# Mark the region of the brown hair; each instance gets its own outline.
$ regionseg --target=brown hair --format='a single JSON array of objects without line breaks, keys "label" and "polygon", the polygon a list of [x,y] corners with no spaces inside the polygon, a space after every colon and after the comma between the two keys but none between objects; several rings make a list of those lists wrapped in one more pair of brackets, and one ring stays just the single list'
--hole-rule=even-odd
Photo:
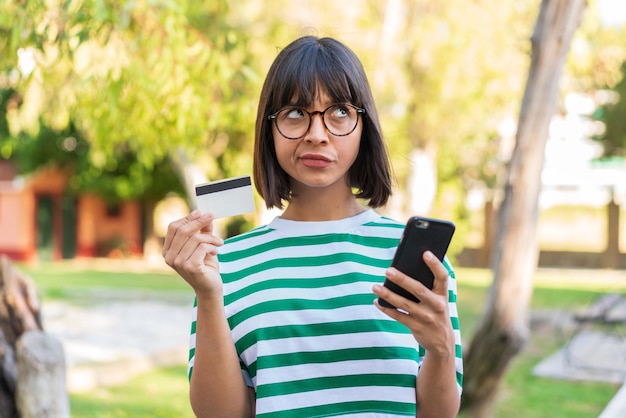
[{"label": "brown hair", "polygon": [[258,107],[255,132],[254,177],[255,187],[265,201],[268,208],[283,208],[283,201],[289,201],[291,196],[290,177],[279,165],[274,148],[271,121],[267,117],[288,104],[293,104],[293,97],[297,97],[295,105],[307,107],[314,102],[320,86],[324,88],[335,103],[348,103],[367,109],[362,118],[363,126],[358,156],[348,173],[349,186],[357,189],[356,198],[368,199],[368,207],[382,207],[391,196],[391,179],[390,166],[372,93],[365,72],[359,59],[349,48],[335,39],[306,36],[294,41],[280,52],[271,66],[263,86]]}]

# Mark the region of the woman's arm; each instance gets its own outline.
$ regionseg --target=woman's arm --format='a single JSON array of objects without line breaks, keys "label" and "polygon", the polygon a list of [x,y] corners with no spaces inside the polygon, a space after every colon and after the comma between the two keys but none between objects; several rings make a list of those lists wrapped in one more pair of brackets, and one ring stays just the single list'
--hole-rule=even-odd
[{"label": "woman's arm", "polygon": [[196,335],[194,362],[190,385],[190,401],[195,414],[199,417],[254,417],[254,397],[244,381],[224,310],[223,299],[223,288],[217,261],[217,247],[224,243],[221,239],[213,235],[213,217],[209,214],[202,215],[196,210],[186,217],[174,222],[169,225],[163,248],[164,259],[194,290],[197,300]]},{"label": "woman's arm", "polygon": [[239,365],[239,361],[223,309],[223,301],[222,297],[214,299],[198,297],[197,302],[196,336],[195,355],[190,385],[190,399],[193,410],[197,417],[254,417],[254,398],[253,390],[246,385]]},{"label": "woman's arm", "polygon": [[437,417],[438,418],[455,417],[458,412],[460,404],[460,397],[456,377],[456,344],[454,331],[451,323],[448,302],[448,271],[442,263],[429,252],[424,252],[424,260],[433,272],[435,277],[432,292],[419,282],[392,268],[388,269],[386,277],[418,298],[420,302],[416,303],[392,292],[384,286],[374,285],[374,292],[381,298],[386,300],[403,311],[382,307],[376,302],[377,307],[389,316],[407,326],[420,345],[427,351],[416,381],[416,396],[417,418]]},{"label": "woman's arm", "polygon": [[417,417],[421,418],[432,417],[455,417],[459,411],[460,403],[460,397],[456,377],[456,367],[454,348],[450,352],[444,353],[435,353],[431,351],[427,351],[418,376],[416,384],[416,389]]}]

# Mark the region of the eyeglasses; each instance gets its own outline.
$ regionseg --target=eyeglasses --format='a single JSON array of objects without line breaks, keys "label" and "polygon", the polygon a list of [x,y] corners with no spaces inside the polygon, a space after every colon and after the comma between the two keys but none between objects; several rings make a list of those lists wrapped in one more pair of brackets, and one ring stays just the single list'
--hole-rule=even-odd
[{"label": "eyeglasses", "polygon": [[268,119],[274,121],[278,130],[281,135],[290,140],[296,140],[305,136],[309,130],[311,125],[313,116],[317,114],[321,116],[325,128],[334,136],[346,136],[352,133],[357,127],[359,114],[365,114],[366,110],[363,108],[359,108],[351,104],[334,104],[322,111],[308,112],[305,108],[294,106],[288,106],[281,109],[277,112],[268,116]]}]

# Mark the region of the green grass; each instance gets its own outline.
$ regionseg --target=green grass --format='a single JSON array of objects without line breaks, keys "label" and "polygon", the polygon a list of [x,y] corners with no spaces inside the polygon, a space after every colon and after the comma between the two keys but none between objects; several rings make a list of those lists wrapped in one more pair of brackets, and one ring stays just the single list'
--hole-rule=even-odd
[{"label": "green grass", "polygon": [[618,390],[618,385],[603,383],[581,383],[549,379],[538,377],[532,375],[532,368],[546,356],[557,348],[552,344],[545,344],[541,342],[533,341],[525,351],[514,360],[498,395],[498,402],[494,413],[494,417],[539,418],[594,418],[598,416]]},{"label": "green grass", "polygon": [[[513,360],[499,393],[494,417],[537,418],[576,418],[597,417],[618,389],[618,385],[602,383],[581,383],[541,378],[532,375],[533,366],[565,344],[567,336],[552,332],[533,333],[528,346]],[[120,418],[131,417],[182,418],[193,417],[189,405],[186,365],[158,369],[132,379],[123,385],[98,389],[88,393],[71,395],[72,417]],[[36,269],[20,268],[34,278],[44,298],[61,298],[71,301],[87,292],[106,291],[121,296],[142,292],[163,297],[191,293],[188,285],[172,272],[136,271],[107,272],[94,269],[77,269],[68,264],[45,264]],[[626,283],[619,275],[601,271],[542,270],[536,275],[532,304],[532,310],[561,310],[571,312],[585,307],[601,294],[610,291],[626,292]],[[459,287],[458,305],[464,342],[467,346],[483,312],[490,280],[490,272],[482,269],[458,269]]]},{"label": "green grass", "polygon": [[[121,270],[117,271],[98,269],[89,266],[83,267],[78,267],[70,262],[55,263],[45,262],[35,268],[26,266],[19,266],[20,270],[30,276],[36,283],[38,291],[43,299],[59,299],[71,301],[81,298],[88,294],[97,295],[102,292],[106,293],[115,292],[122,298],[125,294],[134,296],[141,294],[179,295],[190,294],[192,290],[187,283],[172,271],[154,269],[142,271],[136,268],[132,271]],[[115,268],[117,261],[113,260],[108,262],[110,268]]]},{"label": "green grass", "polygon": [[188,383],[186,377],[186,366],[180,366],[158,369],[132,379],[125,384],[118,386],[101,388],[85,394],[71,394],[70,406],[73,418],[190,418],[194,416],[188,401]]},{"label": "green grass", "polygon": [[[569,335],[547,331],[534,331],[527,346],[512,362],[500,388],[493,417],[538,418],[594,418],[598,416],[618,390],[618,385],[607,383],[576,382],[550,379],[534,376],[531,370],[542,360],[563,346]],[[531,309],[536,311],[543,310],[573,312],[584,308],[605,292],[625,292],[626,282],[614,282],[612,273],[599,271],[542,270],[536,274]],[[487,295],[491,272],[480,269],[460,269],[457,273],[459,280],[458,305],[464,344],[467,346],[482,314]],[[585,274],[591,274],[588,281]],[[459,415],[463,418],[470,418],[466,415]]]}]

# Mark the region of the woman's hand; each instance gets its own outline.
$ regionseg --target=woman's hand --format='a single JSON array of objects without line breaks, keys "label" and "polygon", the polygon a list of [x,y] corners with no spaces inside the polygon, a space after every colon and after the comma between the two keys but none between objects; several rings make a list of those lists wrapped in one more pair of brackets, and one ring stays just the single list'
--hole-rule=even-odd
[{"label": "woman's hand", "polygon": [[213,214],[201,214],[199,210],[194,210],[187,216],[169,224],[165,239],[162,253],[166,263],[176,271],[183,279],[187,281],[198,295],[215,296],[222,293],[222,283],[219,273],[217,257],[217,247],[223,245],[223,240],[213,235]]},{"label": "woman's hand", "polygon": [[398,295],[382,285],[374,285],[373,290],[378,297],[387,301],[401,310],[383,307],[376,300],[375,305],[387,315],[408,327],[417,341],[429,354],[445,356],[454,356],[455,348],[455,340],[448,309],[448,272],[446,268],[430,251],[426,251],[423,255],[424,260],[434,274],[433,290],[430,290],[418,281],[393,268],[389,268],[386,273],[386,278],[413,294],[420,302],[415,302]]}]

